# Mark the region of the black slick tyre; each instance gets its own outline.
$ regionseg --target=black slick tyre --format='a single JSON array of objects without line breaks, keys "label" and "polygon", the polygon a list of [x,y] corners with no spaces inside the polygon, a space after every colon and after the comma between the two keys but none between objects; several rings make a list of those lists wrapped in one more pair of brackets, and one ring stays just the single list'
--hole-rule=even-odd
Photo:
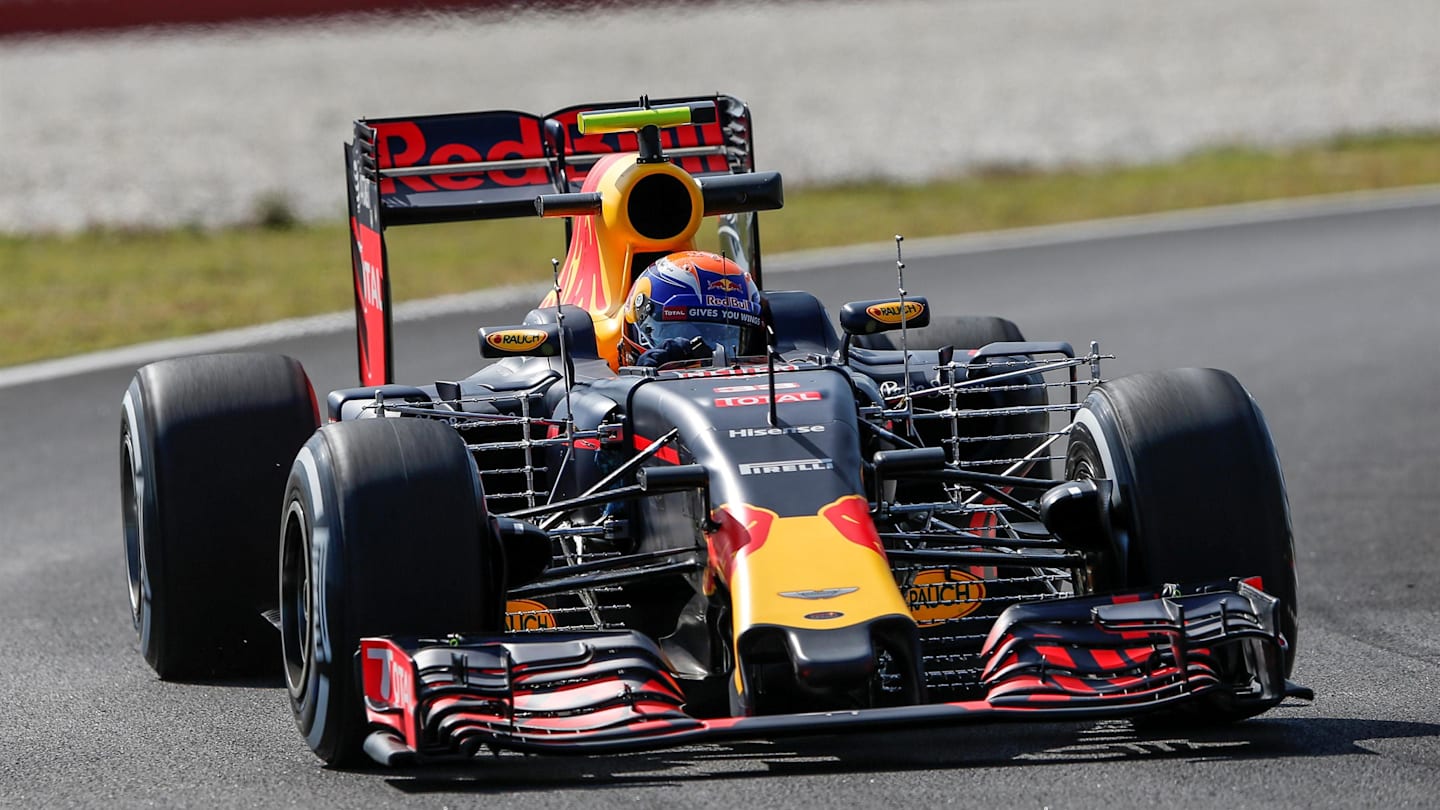
[{"label": "black slick tyre", "polygon": [[276,634],[260,612],[276,603],[274,523],[293,456],[317,426],[316,401],[301,364],[288,357],[260,354],[224,354],[173,359],[145,366],[137,372],[123,398],[120,443],[122,519],[131,612],[143,656],[161,678],[220,677],[260,672],[278,662]]},{"label": "black slick tyre", "polygon": [[297,454],[285,492],[280,544],[281,636],[287,686],[298,729],[316,755],[332,766],[363,764],[362,744],[367,733],[358,660],[359,639],[367,636],[408,635],[440,638],[449,633],[495,633],[504,629],[503,559],[484,505],[479,474],[463,441],[452,428],[434,420],[382,418],[330,424],[318,431]]},{"label": "black slick tyre", "polygon": [[1297,587],[1289,509],[1282,473],[1271,435],[1258,406],[1235,378],[1222,370],[1193,368],[1136,374],[1101,384],[1091,392],[1075,420],[1066,461],[1067,478],[1110,478],[1116,487],[1114,519],[1117,551],[1113,569],[1098,573],[1100,587],[1136,588],[1239,577],[1260,577],[1265,591],[1281,600],[1280,628],[1288,643],[1283,672],[1290,675],[1297,638]]},{"label": "black slick tyre", "polygon": [[[995,316],[954,316],[945,318],[933,318],[929,326],[908,330],[906,341],[912,349],[937,349],[947,346],[963,349],[977,349],[994,342],[1019,342],[1025,339],[1017,325],[1008,319]],[[857,347],[881,350],[900,350],[899,332],[880,332],[868,335],[858,335],[853,338]]]},{"label": "black slick tyre", "polygon": [[[1025,336],[1014,322],[998,316],[954,316],[933,319],[929,326],[909,331],[906,341],[912,351],[935,350],[950,347],[960,350],[978,349],[995,342],[1025,342]],[[1010,385],[1027,384],[1034,387],[1005,391],[961,394],[957,406],[961,408],[1032,407],[1046,405],[1047,397],[1040,374],[1011,380]],[[1037,435],[1046,431],[1050,418],[1043,412],[966,419],[965,428],[972,436]],[[1026,454],[1038,443],[1037,439],[1026,438],[1018,440],[1001,439],[963,444],[951,448],[952,460],[964,462],[1017,458]],[[899,350],[900,339],[898,331],[854,336],[857,347],[878,350]],[[970,367],[969,375],[980,378],[1016,369],[1010,363],[1028,360],[1024,355],[1012,358],[995,358],[995,365],[979,364]],[[1051,478],[1051,462],[1046,459],[1032,463],[1018,472],[1036,478]],[[948,430],[940,430],[942,423],[930,423],[933,436],[921,431],[928,444],[934,444],[948,437]],[[919,406],[941,409],[949,406],[948,398],[938,397],[931,401],[916,399]],[[1005,472],[1010,463],[972,467],[980,471],[994,473]],[[964,355],[957,353],[957,362],[964,362]]]}]

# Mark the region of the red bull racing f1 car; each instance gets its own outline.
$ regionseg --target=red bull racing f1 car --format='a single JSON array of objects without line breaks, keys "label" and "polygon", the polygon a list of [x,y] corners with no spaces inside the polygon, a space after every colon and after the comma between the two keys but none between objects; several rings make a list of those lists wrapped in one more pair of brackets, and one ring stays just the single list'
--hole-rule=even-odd
[{"label": "red bull racing f1 car", "polygon": [[[1105,380],[1099,346],[1029,341],[1004,318],[937,316],[924,298],[877,281],[878,298],[843,304],[835,320],[813,293],[765,286],[757,214],[784,204],[780,175],[755,171],[750,110],[724,95],[621,105],[592,103],[541,116],[505,111],[358,121],[346,147],[360,384],[317,400],[300,364],[287,357],[246,353],[183,358],[142,367],[122,400],[122,500],[131,608],[145,659],[166,679],[281,665],[300,733],[325,762],[401,764],[463,758],[488,749],[562,753],[630,750],[730,738],[1024,719],[1055,721],[1164,711],[1220,721],[1247,718],[1309,691],[1288,682],[1297,644],[1296,584],[1289,514],[1280,465],[1260,409],[1229,373],[1189,368]],[[494,361],[470,375],[414,387],[393,382],[387,227],[517,216],[564,217],[567,245],[551,294],[515,323],[478,329],[479,354]],[[719,255],[695,251],[703,219],[719,220]],[[705,324],[696,339],[663,338],[681,324]]]}]

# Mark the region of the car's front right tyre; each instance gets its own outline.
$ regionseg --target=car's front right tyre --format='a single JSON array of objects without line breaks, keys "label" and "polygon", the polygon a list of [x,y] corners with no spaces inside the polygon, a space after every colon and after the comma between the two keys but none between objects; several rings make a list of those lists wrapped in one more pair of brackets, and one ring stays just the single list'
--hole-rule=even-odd
[{"label": "car's front right tyre", "polygon": [[281,517],[280,556],[280,622],[285,678],[297,727],[314,753],[329,765],[350,766],[363,763],[362,745],[367,734],[358,652],[361,637],[389,635],[440,637],[450,633],[499,632],[503,627],[503,562],[485,509],[479,475],[462,438],[441,422],[403,418],[343,422],[324,426],[300,451],[291,470]]}]

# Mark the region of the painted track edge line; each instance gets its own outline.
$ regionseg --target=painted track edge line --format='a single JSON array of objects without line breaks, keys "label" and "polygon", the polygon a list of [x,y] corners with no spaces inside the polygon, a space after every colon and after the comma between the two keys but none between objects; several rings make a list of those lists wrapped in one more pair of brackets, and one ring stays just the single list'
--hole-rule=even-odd
[{"label": "painted track edge line", "polygon": [[[150,362],[180,356],[239,350],[259,345],[313,336],[334,334],[354,329],[354,312],[342,311],[190,336],[160,340],[0,369],[0,389],[128,366],[138,367]],[[482,309],[537,301],[552,285],[543,283],[492,288],[396,304],[393,319],[396,324],[418,321]]]},{"label": "painted track edge line", "polygon": [[[949,236],[921,238],[905,241],[906,259],[913,259],[1174,232],[1201,230],[1440,204],[1440,184],[1404,188],[1275,200]],[[334,334],[353,328],[353,312],[342,311],[190,336],[155,341],[0,369],[0,389],[128,366],[138,366],[169,357],[227,351],[310,336]],[[536,301],[550,286],[544,283],[493,288],[398,304],[393,317],[396,323],[413,322],[492,307]],[[844,263],[893,260],[894,243],[873,243],[778,254],[767,261],[766,272],[784,274]]]},{"label": "painted track edge line", "polygon": [[[1376,212],[1440,205],[1440,184],[1260,201],[991,231],[904,240],[904,252],[907,260],[954,254],[962,255],[1021,248],[1281,222],[1365,212]],[[894,262],[894,242],[886,242],[796,251],[766,259],[765,273],[781,273],[817,269],[828,265],[872,260]]]}]

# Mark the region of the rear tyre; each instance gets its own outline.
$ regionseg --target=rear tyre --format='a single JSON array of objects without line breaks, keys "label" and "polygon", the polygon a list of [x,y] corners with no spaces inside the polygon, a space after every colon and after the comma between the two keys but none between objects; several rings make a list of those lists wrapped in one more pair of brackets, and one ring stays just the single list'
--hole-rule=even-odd
[{"label": "rear tyre", "polygon": [[1180,369],[1127,376],[1095,387],[1078,413],[1067,452],[1066,471],[1068,479],[1109,478],[1115,482],[1117,555],[1112,570],[1097,572],[1100,587],[1157,587],[1164,584],[1260,576],[1266,592],[1281,599],[1279,622],[1289,646],[1284,659],[1284,674],[1290,675],[1297,639],[1297,587],[1289,509],[1282,473],[1272,438],[1258,406],[1233,375],[1214,369]]},{"label": "rear tyre", "polygon": [[[937,349],[947,346],[963,349],[977,349],[994,342],[1022,342],[1024,338],[1017,325],[1008,319],[994,316],[957,316],[941,319],[932,319],[930,326],[907,330],[907,343],[911,349]],[[854,336],[855,345],[862,348],[882,350],[900,350],[899,332],[880,332],[875,334]]]},{"label": "rear tyre", "polygon": [[[907,343],[911,350],[936,350],[949,346],[960,350],[981,348],[994,342],[1025,342],[1025,337],[1014,322],[998,316],[959,316],[932,320],[930,326],[908,331]],[[1038,387],[999,392],[962,394],[957,405],[961,408],[1030,407],[1046,405],[1047,396],[1039,374],[1013,380],[1011,384],[1030,384]],[[1043,434],[1049,425],[1049,416],[1043,412],[965,419],[965,428],[969,436]],[[950,450],[954,461],[975,461],[1018,458],[1028,454],[1038,442],[1035,438],[1012,440],[996,440],[963,444]],[[858,347],[882,350],[899,350],[899,332],[882,332],[869,335],[857,335],[854,339]],[[948,426],[941,422],[930,422],[928,432],[922,427],[922,437],[932,446],[949,436]],[[1033,462],[1018,473],[1047,480],[1053,474],[1050,459]],[[982,378],[1013,370],[1015,366],[998,365],[992,370],[983,365],[971,366],[969,375]],[[937,409],[949,407],[948,397],[936,397],[932,402],[917,398],[917,405]],[[993,473],[1005,472],[1010,463],[972,467],[979,471]],[[1022,356],[1013,358],[996,358],[997,363],[1029,359]],[[962,353],[956,360],[965,361]]]},{"label": "rear tyre", "polygon": [[462,439],[447,425],[434,421],[400,418],[333,423],[316,432],[297,455],[285,491],[280,548],[281,632],[286,681],[297,726],[314,753],[329,765],[346,766],[364,762],[361,748],[367,732],[357,654],[361,637],[388,635],[439,637],[449,633],[499,633],[504,623],[503,561],[484,503],[478,472]]},{"label": "rear tyre", "polygon": [[317,425],[316,402],[301,364],[288,357],[260,354],[225,354],[175,359],[148,365],[138,370],[123,399],[120,444],[122,519],[131,612],[143,656],[161,678],[218,677],[262,671],[276,661],[275,633],[260,611],[275,604],[274,512],[282,499],[289,462]]}]

